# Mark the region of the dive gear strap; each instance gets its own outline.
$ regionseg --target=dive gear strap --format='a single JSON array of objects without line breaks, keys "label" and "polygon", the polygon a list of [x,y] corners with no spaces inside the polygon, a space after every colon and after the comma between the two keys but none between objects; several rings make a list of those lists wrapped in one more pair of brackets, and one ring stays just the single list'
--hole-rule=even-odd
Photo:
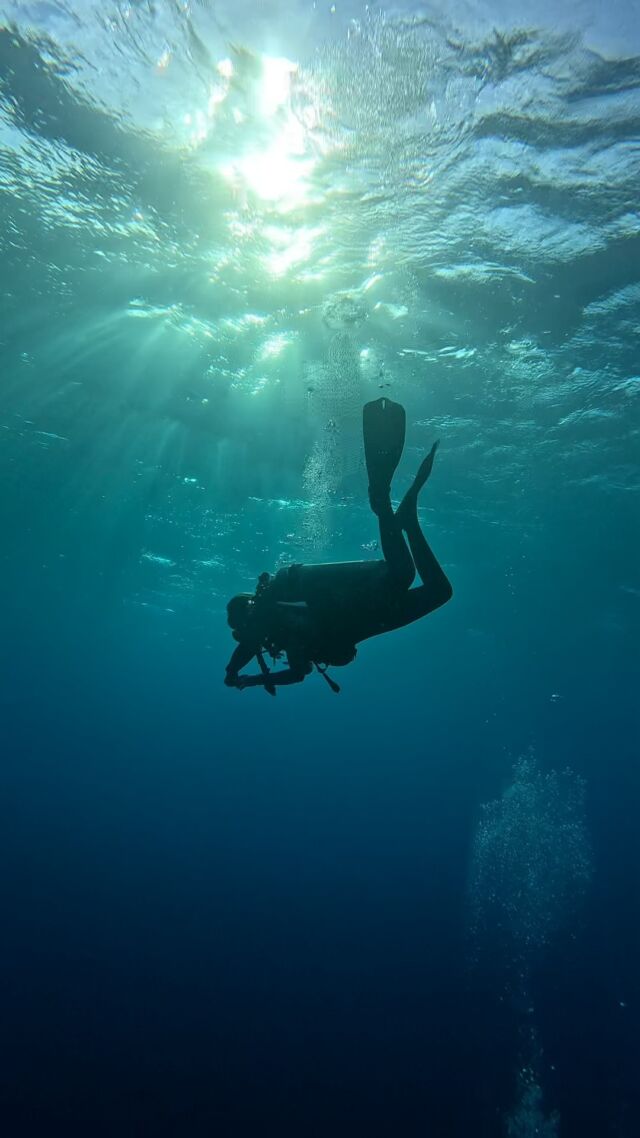
[{"label": "dive gear strap", "polygon": [[323,666],[314,660],[315,666],[317,670],[325,680],[331,689],[336,694],[340,692],[341,688],[327,673],[327,665]]}]

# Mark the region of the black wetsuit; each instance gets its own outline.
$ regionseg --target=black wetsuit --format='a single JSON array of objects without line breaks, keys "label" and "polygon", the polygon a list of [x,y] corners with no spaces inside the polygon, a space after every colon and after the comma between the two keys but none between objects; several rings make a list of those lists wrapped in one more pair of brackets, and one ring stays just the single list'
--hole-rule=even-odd
[{"label": "black wetsuit", "polygon": [[[240,631],[233,634],[240,641],[227,667],[226,684],[239,687],[261,685],[273,692],[276,685],[300,682],[312,669],[313,664],[335,666],[347,664],[355,658],[357,644],[371,637],[403,627],[423,617],[451,599],[452,587],[420,528],[417,511],[417,494],[430,475],[438,443],[434,444],[398,509],[394,513],[390,493],[391,478],[403,451],[405,424],[404,408],[384,397],[364,407],[365,454],[369,476],[369,500],[379,524],[380,544],[384,560],[288,566],[260,584]],[[285,671],[269,673],[263,658],[265,650],[276,657],[286,653],[289,666]],[[239,672],[256,656],[262,675],[240,677]],[[423,583],[418,588],[411,588],[417,570]]]},{"label": "black wetsuit", "polygon": [[[442,590],[437,596],[432,585],[410,588],[415,571],[412,562],[410,578],[404,558],[398,567],[402,572],[396,574],[388,559],[313,565],[296,564],[280,569],[256,599],[255,610],[227,667],[227,675],[233,677],[262,651],[287,654],[288,670],[270,674],[276,684],[297,683],[311,671],[311,665],[344,666],[355,658],[357,644],[369,638],[410,624],[445,602],[450,594]],[[261,677],[253,677],[257,683],[263,682]]]}]

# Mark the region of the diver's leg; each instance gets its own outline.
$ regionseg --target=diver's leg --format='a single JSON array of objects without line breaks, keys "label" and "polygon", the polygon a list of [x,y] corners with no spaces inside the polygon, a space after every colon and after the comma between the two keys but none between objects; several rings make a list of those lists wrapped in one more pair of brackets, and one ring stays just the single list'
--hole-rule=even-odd
[{"label": "diver's leg", "polygon": [[413,560],[423,583],[420,587],[399,590],[392,603],[378,617],[373,628],[361,630],[356,638],[357,643],[372,636],[404,627],[420,619],[448,602],[453,594],[452,586],[421,531],[417,516],[415,509],[413,517],[407,514],[403,520]]},{"label": "diver's leg", "polygon": [[396,520],[391,503],[391,483],[403,451],[406,428],[406,415],[403,407],[386,397],[365,404],[363,411],[363,435],[366,467],[369,479],[369,499],[371,508],[379,522],[380,542],[387,569],[387,582],[395,589],[408,589],[415,576],[415,567],[404,539],[401,526]]},{"label": "diver's leg", "polygon": [[417,516],[417,510],[415,511],[415,519],[408,519],[405,528],[413,560],[423,584],[433,596],[442,598],[439,603],[443,603],[452,596],[452,587],[445,573],[430,547],[421,529]]},{"label": "diver's leg", "polygon": [[409,589],[415,577],[416,568],[414,560],[404,539],[401,524],[394,513],[389,495],[382,501],[378,501],[376,511],[379,523],[380,543],[384,559],[389,571],[390,579],[397,588],[405,590]]},{"label": "diver's leg", "polygon": [[406,626],[422,618],[445,604],[452,597],[452,590],[447,580],[447,588],[423,585],[408,590],[400,595],[396,603],[377,623],[374,630],[362,634],[357,638],[357,642],[385,632],[393,631]]},{"label": "diver's leg", "polygon": [[406,530],[406,522],[417,518],[417,503],[419,494],[431,474],[439,442],[439,440],[433,444],[430,452],[421,464],[413,483],[405,495],[396,512],[396,516],[402,528]]},{"label": "diver's leg", "polygon": [[417,512],[418,495],[431,473],[438,443],[436,442],[420,467],[413,484],[407,492],[396,512],[396,519],[401,529],[406,533],[412,557],[423,584],[433,595],[433,599],[442,598],[438,603],[444,603],[452,594],[452,589],[447,577],[432,551],[421,529]]}]

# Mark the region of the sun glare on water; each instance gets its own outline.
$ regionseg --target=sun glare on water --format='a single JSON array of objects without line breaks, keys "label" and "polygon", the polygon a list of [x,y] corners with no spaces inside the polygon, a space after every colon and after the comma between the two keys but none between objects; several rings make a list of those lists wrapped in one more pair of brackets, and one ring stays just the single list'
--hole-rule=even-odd
[{"label": "sun glare on water", "polygon": [[[310,136],[318,120],[318,110],[309,103],[298,115],[292,105],[293,86],[300,67],[287,58],[267,55],[256,56],[238,49],[235,58],[221,60],[216,67],[217,77],[211,89],[206,112],[196,110],[185,115],[184,122],[189,129],[189,144],[194,147],[206,146],[206,152],[213,157],[214,169],[232,189],[233,206],[226,215],[230,233],[234,239],[240,238],[245,249],[253,234],[259,233],[262,239],[261,260],[263,269],[272,277],[282,277],[291,271],[299,273],[307,269],[323,229],[304,222],[304,208],[320,204],[319,187],[312,182],[318,161],[318,142]],[[264,252],[265,238],[270,248]]]},{"label": "sun glare on water", "polygon": [[259,111],[262,138],[259,145],[224,165],[221,172],[236,185],[239,180],[248,191],[263,201],[277,207],[278,211],[284,213],[304,206],[309,200],[309,180],[315,165],[315,159],[309,155],[305,126],[294,114],[290,105],[292,79],[299,67],[287,58],[264,56],[262,62],[260,85],[256,101]]}]

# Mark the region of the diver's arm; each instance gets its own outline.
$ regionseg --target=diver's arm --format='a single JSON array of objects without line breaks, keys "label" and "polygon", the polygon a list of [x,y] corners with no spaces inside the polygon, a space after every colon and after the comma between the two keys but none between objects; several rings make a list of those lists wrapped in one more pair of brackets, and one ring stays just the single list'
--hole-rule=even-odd
[{"label": "diver's arm", "polygon": [[240,670],[249,664],[257,652],[257,646],[252,646],[245,644],[239,644],[234,651],[226,667],[225,685],[230,686],[236,686]]},{"label": "diver's arm", "polygon": [[256,687],[263,686],[268,688],[271,686],[286,686],[302,682],[312,669],[311,663],[303,670],[290,668],[259,675],[239,676],[236,685],[241,689],[248,687]]},{"label": "diver's arm", "polygon": [[[275,689],[271,680],[271,675],[267,666],[261,648],[252,648],[246,645],[239,645],[226,668],[225,685],[241,689],[247,686],[253,686],[246,681],[253,679],[261,680],[266,691],[271,695],[275,695]],[[240,669],[247,665],[255,655],[261,670],[261,677],[246,677],[239,674]]]},{"label": "diver's arm", "polygon": [[264,686],[271,694],[275,694],[275,686],[287,686],[302,682],[312,670],[312,663],[308,658],[303,643],[298,640],[291,640],[286,650],[288,667],[279,671],[271,672],[267,668],[260,650],[256,653],[262,675],[240,676],[237,681],[239,688],[260,686]]}]

